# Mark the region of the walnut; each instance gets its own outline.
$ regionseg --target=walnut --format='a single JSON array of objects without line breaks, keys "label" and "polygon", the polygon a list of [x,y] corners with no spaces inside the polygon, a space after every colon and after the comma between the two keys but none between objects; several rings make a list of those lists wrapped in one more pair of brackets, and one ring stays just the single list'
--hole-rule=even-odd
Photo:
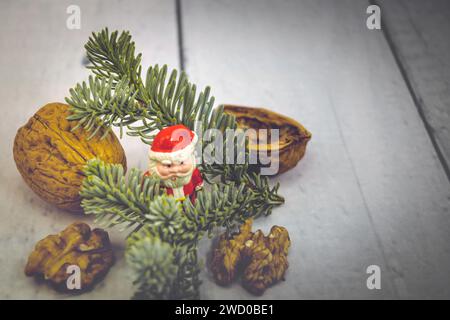
[{"label": "walnut", "polygon": [[283,227],[277,226],[273,226],[268,236],[266,238],[261,231],[257,231],[251,240],[246,241],[246,254],[250,262],[245,270],[243,278],[243,286],[249,291],[255,294],[260,295],[264,293],[265,289],[279,281],[284,280],[284,275],[288,267],[287,255],[290,244],[290,240],[287,230]]},{"label": "walnut", "polygon": [[306,151],[306,146],[311,137],[311,133],[298,122],[295,120],[267,109],[261,108],[247,107],[232,105],[224,105],[224,112],[226,113],[235,116],[238,128],[247,129],[268,129],[267,134],[270,135],[270,129],[279,129],[279,143],[277,146],[264,140],[265,136],[249,135],[249,149],[255,151],[263,150],[264,155],[267,150],[269,157],[274,148],[278,148],[278,155],[271,157],[269,161],[278,161],[279,169],[278,174],[282,173],[296,166],[298,162],[302,159]]},{"label": "walnut", "polygon": [[35,276],[42,277],[54,285],[57,289],[67,291],[66,281],[71,274],[66,272],[69,265],[74,265],[80,267],[81,283],[81,290],[87,290],[91,288],[95,282],[106,274],[114,262],[114,257],[113,253],[107,232],[101,229],[93,229],[92,232],[88,225],[82,222],[75,222],[69,226],[57,235],[50,235],[39,241],[30,255],[24,272],[28,276]]},{"label": "walnut", "polygon": [[211,269],[214,275],[216,282],[221,285],[229,285],[234,281],[238,264],[241,260],[241,253],[244,246],[245,242],[251,235],[252,220],[248,219],[240,228],[240,232],[235,234],[229,240],[225,233],[219,237],[218,247],[213,250]]},{"label": "walnut", "polygon": [[270,286],[283,279],[288,266],[287,256],[290,245],[290,241],[288,231],[283,227],[277,226],[273,226],[267,238],[260,229],[253,233],[251,232],[252,220],[250,219],[242,225],[239,233],[233,235],[231,239],[227,239],[226,234],[220,235],[218,246],[213,251],[213,256],[211,266],[211,270],[217,283],[221,285],[227,285],[233,282],[236,277],[239,270],[243,269],[242,284],[247,290],[254,294],[260,295]]},{"label": "walnut", "polygon": [[126,160],[123,148],[114,133],[110,132],[104,139],[99,139],[105,131],[103,127],[93,139],[87,140],[90,134],[82,129],[72,130],[78,123],[66,119],[70,114],[69,105],[58,103],[51,103],[44,106],[33,115],[26,124],[19,129],[15,138],[13,150],[14,158],[17,167],[24,180],[33,191],[44,200],[61,208],[73,211],[81,211],[79,191],[84,178],[83,169],[88,159],[97,158],[110,163],[119,163],[126,167]]}]

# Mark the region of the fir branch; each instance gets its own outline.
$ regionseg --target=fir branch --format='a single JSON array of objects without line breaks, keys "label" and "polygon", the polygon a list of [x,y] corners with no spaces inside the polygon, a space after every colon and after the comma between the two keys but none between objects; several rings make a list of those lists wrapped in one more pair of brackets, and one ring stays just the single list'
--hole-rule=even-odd
[{"label": "fir branch", "polygon": [[[155,179],[145,178],[139,170],[133,169],[126,178],[122,166],[106,164],[98,160],[89,161],[85,170],[86,177],[81,190],[82,205],[86,213],[96,215],[96,220],[107,226],[121,225],[124,229],[133,228],[127,251],[127,257],[137,275],[135,283],[139,287],[136,298],[198,298],[199,266],[197,259],[197,243],[204,233],[210,234],[217,227],[224,227],[229,231],[248,218],[270,214],[272,208],[285,201],[277,192],[278,186],[270,187],[267,177],[261,177],[248,162],[247,148],[244,164],[201,164],[206,180],[211,183],[211,189],[198,192],[195,205],[188,200],[181,202],[165,194]],[[127,129],[127,134],[140,137],[143,142],[150,144],[156,129],[180,123],[195,131],[202,137],[206,129],[220,129],[223,133],[227,128],[236,129],[235,117],[224,113],[222,106],[214,107],[214,97],[210,96],[210,87],[206,88],[197,95],[197,87],[189,82],[184,71],[179,75],[174,69],[167,78],[167,66],[155,66],[148,69],[144,82],[141,77],[141,54],[135,55],[135,45],[128,32],[110,34],[107,28],[91,36],[85,47],[91,63],[89,67],[96,76],[70,90],[70,97],[65,99],[71,107],[72,114],[68,119],[78,122],[77,126],[92,132],[91,136],[97,134],[101,127],[106,127],[105,135],[115,126]],[[241,146],[236,141],[232,141],[235,148]]]},{"label": "fir branch", "polygon": [[96,222],[105,227],[112,227],[119,224],[124,225],[124,229],[132,228],[140,229],[146,221],[146,216],[152,213],[150,207],[154,198],[163,192],[159,185],[159,181],[149,177],[144,177],[140,171],[134,168],[131,171],[128,177],[125,177],[122,165],[118,164],[111,164],[105,165],[105,163],[97,159],[88,160],[84,173],[86,177],[83,182],[80,194],[83,200],[81,204],[86,214],[96,214]]},{"label": "fir branch", "polygon": [[213,184],[209,190],[203,190],[197,193],[197,198],[194,205],[189,201],[184,201],[183,204],[185,215],[197,223],[197,232],[207,232],[210,236],[215,228],[219,227],[225,227],[229,233],[238,225],[252,215],[251,205],[254,200],[254,194],[247,189],[244,184],[237,185],[233,184]]},{"label": "fir branch", "polygon": [[134,279],[133,283],[138,287],[133,299],[198,299],[200,282],[199,277],[200,270],[197,258],[197,251],[195,247],[191,247],[176,245],[163,241],[148,230],[147,226],[140,231],[135,233],[128,238],[127,243],[126,258],[128,263],[131,267],[134,274]]},{"label": "fir branch", "polygon": [[150,234],[138,232],[129,238],[126,253],[126,259],[134,274],[134,284],[138,286],[134,299],[170,299],[173,294],[173,284],[177,276],[180,267],[175,262],[176,250],[173,246]]},{"label": "fir branch", "polygon": [[[244,183],[239,186],[221,184],[212,186],[212,190],[199,192],[194,206],[189,200],[181,202],[171,196],[161,193],[158,180],[144,178],[142,173],[137,170],[133,170],[126,179],[121,165],[108,164],[96,159],[88,161],[84,172],[86,176],[83,182],[81,193],[83,198],[82,205],[86,213],[96,215],[96,221],[109,227],[121,224],[128,228],[133,227],[134,231],[128,241],[127,257],[136,275],[135,283],[138,287],[135,298],[168,298],[173,299],[198,298],[199,276],[200,271],[197,256],[197,244],[205,232],[211,233],[214,228],[221,226],[231,229],[253,214],[250,207],[253,194],[246,189]],[[161,255],[169,256],[163,259]]]},{"label": "fir branch", "polygon": [[113,82],[112,77],[108,80],[90,76],[88,83],[77,84],[73,89],[70,89],[70,98],[66,98],[66,102],[71,106],[71,115],[66,119],[79,122],[72,130],[76,130],[81,126],[86,130],[92,132],[88,139],[93,138],[102,127],[107,128],[102,138],[107,135],[112,126],[118,126],[121,130],[121,134],[124,126],[146,118],[146,110],[141,107],[135,100],[136,93],[126,78],[119,80],[113,89]]},{"label": "fir branch", "polygon": [[[284,203],[284,198],[278,194],[279,182],[271,188],[268,177],[259,174],[259,168],[255,165],[250,165],[250,155],[248,145],[248,138],[240,139],[238,135],[227,136],[223,146],[223,154],[226,159],[226,163],[213,163],[211,164],[203,162],[201,165],[201,170],[206,181],[213,183],[217,180],[224,184],[237,184],[242,183],[252,192],[254,196],[253,200],[249,203],[251,211],[256,211],[255,218],[263,215],[268,216],[271,212],[274,206],[278,206]],[[231,157],[228,153],[230,144],[234,149]]]},{"label": "fir branch", "polygon": [[135,55],[135,45],[129,32],[124,30],[119,36],[118,31],[115,31],[110,34],[108,28],[106,28],[97,33],[92,34],[85,46],[87,56],[91,64],[88,68],[92,70],[98,77],[107,79],[111,78],[117,83],[126,77],[135,88],[139,88],[141,84],[140,76],[141,72],[141,54]]},{"label": "fir branch", "polygon": [[[113,125],[122,128],[126,124],[129,135],[140,137],[143,142],[148,144],[152,142],[154,131],[175,124],[183,124],[201,135],[206,129],[217,128],[222,130],[235,127],[235,121],[233,116],[225,114],[222,105],[214,109],[214,97],[210,96],[210,88],[207,87],[197,95],[197,87],[188,81],[186,74],[182,72],[179,76],[177,70],[171,70],[169,78],[166,64],[161,68],[157,65],[149,67],[146,74],[145,83],[141,77],[141,54],[135,55],[135,45],[129,32],[122,32],[119,37],[117,30],[111,33],[106,28],[97,33],[93,33],[85,47],[90,64],[88,68],[92,70],[96,76],[94,80],[89,79],[89,87],[84,83],[70,90],[71,97],[66,99],[74,114],[69,120],[78,121],[78,125],[85,125],[88,129],[100,123],[109,128]],[[122,102],[119,109],[109,105]],[[115,89],[119,92],[114,94],[110,91]],[[136,125],[137,120],[142,122]]]},{"label": "fir branch", "polygon": [[269,180],[267,176],[263,176],[255,172],[248,172],[242,175],[241,180],[246,186],[250,188],[255,195],[255,200],[252,204],[253,214],[255,218],[259,217],[263,215],[266,216],[271,214],[273,208],[282,204],[285,202],[284,197],[278,194],[278,191],[280,184],[276,183],[274,187],[270,187]]},{"label": "fir branch", "polygon": [[225,227],[230,230],[250,217],[259,213],[253,209],[260,207],[260,203],[265,201],[260,195],[245,184],[212,184],[209,190],[202,190],[197,193],[197,199],[194,205],[188,200],[181,202],[166,194],[160,186],[158,179],[147,177],[137,169],[132,169],[127,178],[120,164],[107,164],[100,160],[94,159],[88,161],[84,171],[85,177],[81,190],[82,204],[86,214],[95,214],[97,222],[106,227],[112,227],[120,224],[127,228],[132,227],[139,229],[147,225],[146,230],[161,239],[171,244],[195,246],[205,232],[211,233],[215,227]]},{"label": "fir branch", "polygon": [[[197,244],[206,232],[211,235],[216,227],[225,227],[229,232],[247,219],[270,211],[275,204],[269,201],[270,194],[260,194],[243,182],[239,184],[212,184],[210,190],[199,191],[194,205],[188,199],[182,202],[164,193],[157,179],[146,177],[138,169],[132,169],[127,178],[121,164],[108,164],[96,159],[88,161],[84,171],[85,177],[81,188],[82,204],[86,214],[94,214],[99,224],[108,227],[122,225],[122,230],[134,228],[128,244],[136,244],[137,237],[142,240],[130,253],[132,266],[138,275],[135,280],[138,287],[136,298],[169,297],[178,299],[198,297],[199,269],[197,258]],[[170,254],[173,260],[164,259],[149,263],[157,254]],[[151,248],[151,244],[155,243],[155,239],[166,244]],[[256,185],[265,183],[255,178]],[[163,282],[156,285],[154,279]],[[177,254],[178,250],[184,250],[182,254]],[[259,185],[260,190],[268,187]],[[177,276],[172,275],[176,272]]]}]

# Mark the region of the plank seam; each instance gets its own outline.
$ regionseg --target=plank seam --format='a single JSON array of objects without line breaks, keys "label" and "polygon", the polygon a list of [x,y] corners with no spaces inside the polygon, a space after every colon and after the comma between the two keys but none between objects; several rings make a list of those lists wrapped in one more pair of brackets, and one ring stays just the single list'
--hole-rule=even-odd
[{"label": "plank seam", "polygon": [[[382,17],[381,22],[382,27],[381,30],[383,35],[386,40],[389,47],[403,79],[411,96],[415,106],[422,121],[424,125],[425,129],[434,148],[436,152],[438,158],[449,182],[450,182],[450,170],[449,165],[446,160],[443,152],[439,146],[438,142],[436,138],[433,133],[433,128],[430,124],[426,118],[424,111],[424,106],[423,99],[421,98],[419,93],[415,90],[412,82],[409,78],[408,73],[404,64],[402,63],[400,55],[397,49],[390,33],[389,28]],[[379,6],[380,8],[382,7],[377,0],[368,0],[370,4]]]},{"label": "plank seam", "polygon": [[175,0],[176,15],[177,31],[178,40],[179,60],[179,66],[182,72],[185,70],[185,66],[184,45],[183,33],[182,20],[182,15],[181,0]]}]

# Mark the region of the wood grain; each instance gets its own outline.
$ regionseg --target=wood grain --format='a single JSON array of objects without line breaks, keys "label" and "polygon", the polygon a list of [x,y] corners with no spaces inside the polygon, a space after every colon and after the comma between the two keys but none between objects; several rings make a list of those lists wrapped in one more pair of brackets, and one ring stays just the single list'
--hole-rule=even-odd
[{"label": "wood grain", "polygon": [[[297,167],[281,176],[281,192],[286,198],[286,204],[275,211],[271,217],[256,222],[266,230],[273,224],[285,225],[291,234],[292,246],[289,257],[290,265],[285,282],[266,291],[264,298],[421,298],[450,297],[450,281],[446,273],[450,266],[449,217],[449,184],[382,32],[366,29],[366,1],[214,1],[194,0],[182,5],[185,55],[187,70],[193,81],[201,85],[211,85],[219,103],[230,103],[271,108],[301,122],[313,134],[305,157]],[[218,288],[212,281],[204,283],[203,298],[247,299],[252,297],[237,285],[231,289]],[[366,286],[366,267],[374,263],[382,269],[382,290],[368,290]]]}]

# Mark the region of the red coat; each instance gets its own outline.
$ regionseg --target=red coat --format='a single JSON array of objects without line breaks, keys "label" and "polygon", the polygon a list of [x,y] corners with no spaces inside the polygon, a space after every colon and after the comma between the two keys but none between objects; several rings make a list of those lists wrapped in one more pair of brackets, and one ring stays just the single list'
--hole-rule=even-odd
[{"label": "red coat", "polygon": [[[187,184],[182,187],[183,191],[182,189],[183,194],[179,196],[183,196],[185,197],[189,196],[192,203],[195,203],[196,195],[196,191],[198,191],[203,185],[203,179],[200,172],[197,167],[195,168],[192,174],[191,179]],[[174,190],[171,188],[165,187],[167,194],[172,195],[174,195]],[[148,171],[144,174],[147,176],[150,175]],[[179,192],[180,191],[175,191],[175,193]]]}]

